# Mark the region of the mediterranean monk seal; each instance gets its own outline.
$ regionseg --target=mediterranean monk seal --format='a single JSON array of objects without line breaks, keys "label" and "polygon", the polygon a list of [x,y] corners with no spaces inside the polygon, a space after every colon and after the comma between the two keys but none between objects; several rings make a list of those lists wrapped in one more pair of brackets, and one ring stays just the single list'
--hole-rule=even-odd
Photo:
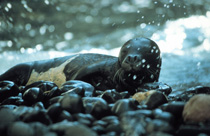
[{"label": "mediterranean monk seal", "polygon": [[142,83],[153,82],[157,82],[159,77],[161,66],[161,61],[160,50],[157,44],[153,41],[149,39],[145,38],[136,38],[128,41],[123,45],[121,49],[118,57],[111,56],[107,55],[87,53],[85,54],[78,54],[46,60],[37,61],[19,64],[13,67],[0,76],[0,81],[5,80],[9,80],[14,82],[18,85],[28,85],[36,81],[44,80],[51,81],[60,86],[64,83],[69,80],[81,80],[92,84],[95,88],[99,90],[116,89],[119,91],[135,91]]}]

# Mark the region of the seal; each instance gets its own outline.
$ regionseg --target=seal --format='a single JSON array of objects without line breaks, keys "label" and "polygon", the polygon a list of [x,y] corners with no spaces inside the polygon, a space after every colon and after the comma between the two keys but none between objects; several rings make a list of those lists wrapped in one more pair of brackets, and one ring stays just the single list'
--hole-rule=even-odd
[{"label": "seal", "polygon": [[64,83],[69,80],[81,80],[89,83],[93,85],[97,90],[117,89],[119,91],[135,91],[141,84],[151,82],[157,82],[158,80],[161,68],[161,61],[160,50],[157,44],[153,41],[147,38],[142,37],[129,40],[121,47],[120,52],[118,57],[108,55],[88,53],[83,54],[79,54],[46,60],[30,62],[19,64],[13,67],[0,76],[0,81],[5,80],[9,80],[14,82],[18,85],[28,85],[34,82],[42,80],[51,81],[60,86]]}]

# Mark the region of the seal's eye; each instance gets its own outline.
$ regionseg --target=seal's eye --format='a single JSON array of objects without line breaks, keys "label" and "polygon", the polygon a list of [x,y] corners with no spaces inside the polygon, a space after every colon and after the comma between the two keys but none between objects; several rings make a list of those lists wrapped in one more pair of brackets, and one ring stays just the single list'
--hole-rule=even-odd
[{"label": "seal's eye", "polygon": [[148,57],[148,55],[152,55],[154,53],[150,51],[149,51],[144,53],[147,55]]}]

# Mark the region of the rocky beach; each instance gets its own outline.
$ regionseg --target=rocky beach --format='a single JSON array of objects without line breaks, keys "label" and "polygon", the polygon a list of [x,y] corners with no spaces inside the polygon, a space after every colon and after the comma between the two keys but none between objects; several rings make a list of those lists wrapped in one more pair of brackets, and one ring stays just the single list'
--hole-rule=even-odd
[{"label": "rocky beach", "polygon": [[118,92],[114,89],[105,91],[95,90],[93,86],[85,82],[77,80],[71,80],[73,81],[68,81],[59,88],[52,82],[46,81],[39,81],[27,86],[18,86],[10,81],[1,81],[0,84],[0,129],[1,135],[7,136],[11,136],[15,135],[20,136],[34,136],[41,135],[46,136],[50,135],[55,136],[66,136],[70,135],[93,136],[99,135],[104,136],[155,136],[171,136],[175,135],[196,136],[206,136],[210,134],[209,111],[210,87],[198,86],[190,88],[183,92],[179,92],[173,93],[171,87],[164,83],[158,82],[144,84],[138,88],[138,92],[132,95],[128,91]]}]

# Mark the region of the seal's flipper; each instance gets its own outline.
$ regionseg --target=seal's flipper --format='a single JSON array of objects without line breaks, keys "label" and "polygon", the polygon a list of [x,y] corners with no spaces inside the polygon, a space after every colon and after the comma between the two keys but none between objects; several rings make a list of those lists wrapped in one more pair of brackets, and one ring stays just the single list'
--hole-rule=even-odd
[{"label": "seal's flipper", "polygon": [[30,76],[31,72],[31,64],[23,63],[25,64],[19,64],[13,67],[1,75],[0,76],[0,81],[7,80],[12,81],[18,85],[25,85],[27,82]]}]

